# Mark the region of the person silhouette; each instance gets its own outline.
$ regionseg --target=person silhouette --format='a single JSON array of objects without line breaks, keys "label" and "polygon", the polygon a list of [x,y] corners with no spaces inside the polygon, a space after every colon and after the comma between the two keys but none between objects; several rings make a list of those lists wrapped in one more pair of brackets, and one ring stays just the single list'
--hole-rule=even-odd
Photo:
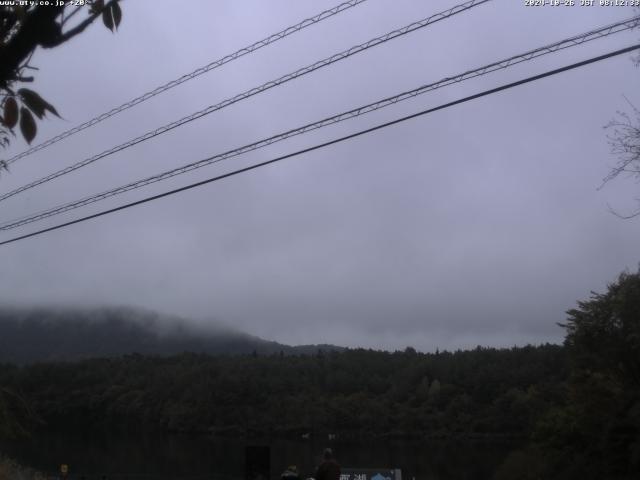
[{"label": "person silhouette", "polygon": [[317,467],[315,474],[315,480],[340,480],[341,470],[340,466],[335,459],[333,452],[330,448],[325,448],[323,455],[323,462]]}]

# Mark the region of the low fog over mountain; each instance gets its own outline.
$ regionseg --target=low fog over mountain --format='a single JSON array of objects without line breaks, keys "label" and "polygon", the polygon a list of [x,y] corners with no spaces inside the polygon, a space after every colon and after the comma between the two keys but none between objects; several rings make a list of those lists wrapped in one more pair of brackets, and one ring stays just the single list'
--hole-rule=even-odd
[{"label": "low fog over mountain", "polygon": [[198,325],[178,317],[166,316],[151,311],[127,307],[109,308],[14,308],[0,308],[0,362],[28,363],[41,361],[74,360],[85,358],[117,356],[135,353],[157,355],[168,355],[185,352],[216,354],[270,354],[282,352],[286,354],[314,353],[319,349],[339,349],[340,347],[320,345],[289,346],[266,340],[217,324]]}]

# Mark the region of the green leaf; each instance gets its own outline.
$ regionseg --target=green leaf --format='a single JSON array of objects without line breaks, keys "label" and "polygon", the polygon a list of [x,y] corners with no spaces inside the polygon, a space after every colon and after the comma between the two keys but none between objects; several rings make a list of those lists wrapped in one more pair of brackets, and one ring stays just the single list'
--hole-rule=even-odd
[{"label": "green leaf", "polygon": [[21,132],[26,141],[30,144],[33,139],[35,138],[37,130],[36,122],[31,113],[27,108],[21,106],[20,113],[20,126]]},{"label": "green leaf", "polygon": [[18,106],[16,101],[14,97],[10,97],[6,99],[4,107],[4,117],[3,121],[6,126],[11,129],[15,126],[18,120]]},{"label": "green leaf", "polygon": [[111,8],[111,9],[113,17],[114,23],[116,29],[118,28],[121,22],[122,16],[122,12],[118,2],[114,2]]},{"label": "green leaf", "polygon": [[114,22],[111,9],[105,9],[102,13],[102,19],[104,24],[107,28],[113,32],[114,30]]},{"label": "green leaf", "polygon": [[29,109],[41,119],[47,111],[49,111],[60,118],[60,116],[55,108],[41,97],[39,94],[29,89],[23,88],[17,91],[22,100]]}]

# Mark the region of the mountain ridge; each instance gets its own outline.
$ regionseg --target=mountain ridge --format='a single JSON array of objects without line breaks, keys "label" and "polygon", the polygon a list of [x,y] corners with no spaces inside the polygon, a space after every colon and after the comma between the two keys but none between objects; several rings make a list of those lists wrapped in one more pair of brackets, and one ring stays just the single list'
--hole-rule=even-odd
[{"label": "mountain ridge", "polygon": [[218,323],[207,325],[193,323],[182,317],[161,314],[157,312],[133,307],[120,306],[87,308],[73,307],[0,307],[0,362],[22,364],[56,361],[73,361],[91,358],[114,357],[137,353],[147,355],[167,356],[187,352],[221,355],[234,355],[253,354],[266,355],[282,353],[286,355],[312,354],[320,350],[331,351],[345,348],[326,344],[292,346],[260,338]]}]

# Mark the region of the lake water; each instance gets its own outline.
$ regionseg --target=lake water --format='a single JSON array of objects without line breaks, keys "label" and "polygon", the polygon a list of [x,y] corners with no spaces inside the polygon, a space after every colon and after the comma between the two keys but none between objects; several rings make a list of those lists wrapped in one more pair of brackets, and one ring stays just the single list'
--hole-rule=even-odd
[{"label": "lake water", "polygon": [[70,479],[101,479],[103,475],[109,480],[177,479],[243,479],[245,468],[245,448],[250,445],[265,445],[270,447],[271,467],[271,479],[278,479],[281,472],[289,465],[297,465],[303,479],[313,474],[323,448],[330,445],[342,467],[361,468],[402,468],[402,480],[476,480],[491,479],[494,472],[514,447],[507,443],[436,441],[344,441],[313,438],[309,440],[256,440],[212,438],[206,436],[109,434],[111,435],[63,434],[39,434],[32,439],[0,445],[0,451],[22,464],[50,474],[55,474],[63,463],[69,465]]}]

